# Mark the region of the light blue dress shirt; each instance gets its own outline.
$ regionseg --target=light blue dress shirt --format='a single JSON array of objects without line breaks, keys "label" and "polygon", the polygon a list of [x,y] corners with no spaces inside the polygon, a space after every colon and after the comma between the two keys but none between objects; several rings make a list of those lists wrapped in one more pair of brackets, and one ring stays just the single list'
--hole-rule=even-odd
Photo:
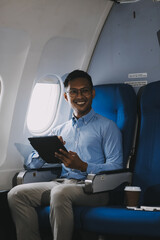
[{"label": "light blue dress shirt", "polygon": [[87,172],[81,172],[80,170],[72,169],[66,167],[62,163],[62,170],[61,177],[79,179],[86,179],[87,174],[91,173],[95,174],[106,170],[110,170],[121,169],[123,165],[122,160],[123,162],[122,138],[121,133],[116,124],[112,121],[98,114],[92,109],[87,115],[85,115],[77,120],[73,115],[72,119],[61,125],[53,129],[52,135],[62,136],[64,141],[66,142],[65,146],[68,151],[70,150],[77,153],[81,160],[88,163]]}]

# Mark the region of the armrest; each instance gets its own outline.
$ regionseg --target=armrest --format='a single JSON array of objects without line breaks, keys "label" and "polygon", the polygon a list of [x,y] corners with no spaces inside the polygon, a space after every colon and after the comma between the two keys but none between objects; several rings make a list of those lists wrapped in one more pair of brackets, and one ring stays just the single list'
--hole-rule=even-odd
[{"label": "armrest", "polygon": [[131,183],[132,177],[132,173],[127,169],[123,169],[119,170],[109,171],[102,172],[98,174],[88,174],[87,178],[85,181],[84,191],[87,193],[95,193],[107,191],[112,190],[119,186],[121,184],[127,182],[127,183]]},{"label": "armrest", "polygon": [[17,176],[16,183],[17,185],[26,183],[41,182],[45,182],[50,181],[60,176],[61,172],[61,165],[59,164],[55,164],[55,166],[46,168],[48,167],[38,169],[30,170],[25,170],[18,173]]}]

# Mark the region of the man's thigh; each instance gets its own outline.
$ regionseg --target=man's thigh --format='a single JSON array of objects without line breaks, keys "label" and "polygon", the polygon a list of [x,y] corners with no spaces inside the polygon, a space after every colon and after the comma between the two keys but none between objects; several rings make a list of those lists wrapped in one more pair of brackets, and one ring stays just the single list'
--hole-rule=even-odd
[{"label": "man's thigh", "polygon": [[51,182],[30,183],[24,184],[19,185],[11,189],[8,195],[9,195],[9,198],[13,198],[12,197],[16,200],[17,198],[17,201],[21,200],[21,201],[30,205],[33,207],[36,207],[42,205],[49,205],[50,201],[50,193],[51,189],[55,187],[60,184],[55,181],[51,181]]},{"label": "man's thigh", "polygon": [[109,199],[108,193],[106,191],[105,193],[89,194],[85,193],[83,189],[83,185],[74,183],[75,184],[66,184],[64,183],[52,189],[51,195],[53,195],[57,193],[58,190],[58,193],[71,201],[73,205],[90,206],[103,206],[107,204]]}]

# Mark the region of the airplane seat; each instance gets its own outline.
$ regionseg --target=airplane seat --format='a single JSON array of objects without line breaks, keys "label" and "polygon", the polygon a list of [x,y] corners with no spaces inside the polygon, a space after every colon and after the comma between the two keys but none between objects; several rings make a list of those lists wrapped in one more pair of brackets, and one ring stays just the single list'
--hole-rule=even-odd
[{"label": "airplane seat", "polygon": [[[109,206],[92,208],[94,207],[84,207],[80,217],[78,216],[81,220],[81,226],[83,230],[102,234],[107,237],[107,235],[128,236],[134,239],[143,238],[156,239],[160,239],[160,81],[150,83],[144,87],[140,99],[140,123],[138,129],[138,141],[135,166],[133,174],[133,181],[132,185],[140,186],[142,190],[141,194],[140,203],[141,208],[135,210],[127,208],[123,206]],[[149,207],[143,206],[141,205],[149,205]]]},{"label": "airplane seat", "polygon": [[122,132],[123,144],[123,159],[124,167],[126,167],[128,160],[128,158],[131,153],[132,146],[133,142],[133,138],[135,130],[136,116],[137,109],[136,108],[136,95],[133,89],[130,85],[124,84],[109,84],[105,85],[99,85],[95,86],[96,95],[94,99],[93,98],[93,103],[92,105],[94,110],[98,113],[114,121]]},{"label": "airplane seat", "polygon": [[[135,169],[133,177],[133,184],[140,186],[142,190],[141,199],[141,204],[147,203],[149,195],[149,190],[153,194],[157,191],[157,187],[160,191],[160,180],[159,176],[160,166],[160,93],[159,95],[160,89],[160,81],[159,81],[148,84],[146,87],[145,86],[141,95],[140,104],[140,127],[137,152]],[[152,194],[152,202],[154,197]],[[156,202],[156,197],[155,200]],[[159,204],[160,206],[160,201]]]},{"label": "airplane seat", "polygon": [[[126,168],[127,163],[132,147],[135,131],[136,120],[137,116],[137,104],[136,95],[133,89],[130,85],[124,84],[108,84],[102,85],[95,86],[96,94],[95,98],[93,100],[93,104],[92,104],[94,111],[112,120],[117,124],[120,129],[122,133],[123,140],[124,162],[124,167]],[[49,207],[45,207],[43,208],[39,208],[37,212],[38,212],[40,228],[42,236],[42,239],[48,233],[47,226],[49,227]],[[84,211],[85,207],[77,207],[77,205],[74,209],[76,223],[75,224],[76,228],[81,228],[81,215]],[[102,185],[100,181],[99,186]],[[46,224],[48,219],[48,225]],[[119,180],[118,183],[119,185]]]}]

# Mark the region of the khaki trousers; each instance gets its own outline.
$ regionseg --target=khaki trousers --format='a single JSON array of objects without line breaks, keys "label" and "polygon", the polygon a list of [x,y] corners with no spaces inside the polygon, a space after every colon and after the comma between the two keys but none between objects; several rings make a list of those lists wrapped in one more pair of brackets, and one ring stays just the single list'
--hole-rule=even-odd
[{"label": "khaki trousers", "polygon": [[37,214],[35,208],[39,206],[44,206],[50,205],[50,222],[53,234],[53,240],[71,240],[72,238],[74,221],[73,210],[72,205],[89,206],[102,206],[107,205],[108,201],[108,193],[88,194],[84,193],[83,185],[78,183],[78,181],[73,179],[58,179],[50,182],[32,183],[19,185],[11,189],[8,195],[8,200],[12,215],[16,228],[17,240],[41,240],[40,236],[38,224],[38,219]]}]

